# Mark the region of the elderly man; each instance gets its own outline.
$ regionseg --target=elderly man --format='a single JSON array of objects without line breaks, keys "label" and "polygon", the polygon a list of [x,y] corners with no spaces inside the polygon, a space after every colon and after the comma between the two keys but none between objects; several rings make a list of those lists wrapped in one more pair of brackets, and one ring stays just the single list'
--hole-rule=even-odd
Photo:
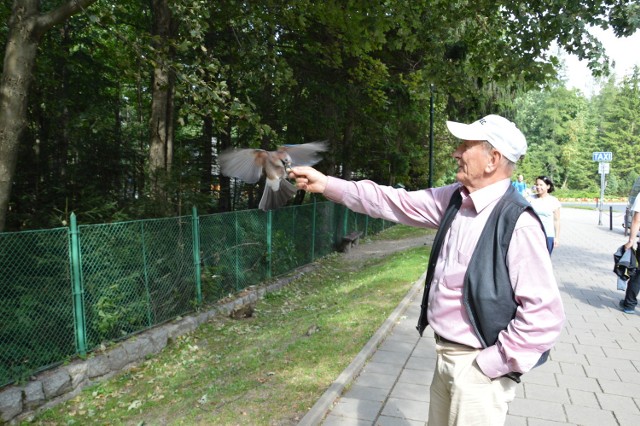
[{"label": "elderly man", "polygon": [[421,334],[429,323],[435,334],[437,362],[430,390],[429,425],[503,425],[520,376],[546,360],[549,351],[560,334],[564,320],[564,311],[547,249],[544,231],[536,214],[510,183],[515,164],[526,151],[526,138],[511,121],[496,115],[489,115],[471,124],[447,122],[448,130],[461,141],[453,155],[458,165],[455,184],[411,192],[379,185],[369,181],[352,182],[326,176],[310,167],[296,167],[291,171],[298,188],[318,193],[355,211],[413,226],[438,229],[430,257],[418,329]]}]

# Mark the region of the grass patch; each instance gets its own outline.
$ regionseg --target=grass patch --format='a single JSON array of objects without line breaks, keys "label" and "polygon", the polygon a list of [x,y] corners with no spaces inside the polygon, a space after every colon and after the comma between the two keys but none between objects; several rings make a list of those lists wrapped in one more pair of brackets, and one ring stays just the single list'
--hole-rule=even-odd
[{"label": "grass patch", "polygon": [[[256,304],[254,317],[238,320],[225,317],[216,318],[194,332],[181,337],[162,352],[133,369],[85,390],[76,397],[39,415],[31,423],[46,425],[100,424],[121,425],[235,425],[239,424],[272,425],[296,424],[358,353],[394,309],[426,267],[428,252],[423,246],[378,259],[346,260],[342,255],[330,255],[317,262],[316,268],[278,292],[269,294]],[[395,226],[375,238],[416,237],[427,233],[413,228]]]}]

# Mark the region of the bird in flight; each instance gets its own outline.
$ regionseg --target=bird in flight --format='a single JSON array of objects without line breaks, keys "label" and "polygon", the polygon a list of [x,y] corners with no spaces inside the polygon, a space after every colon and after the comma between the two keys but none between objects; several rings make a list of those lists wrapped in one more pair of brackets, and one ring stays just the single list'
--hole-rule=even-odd
[{"label": "bird in flight", "polygon": [[323,159],[317,154],[328,149],[325,141],[293,145],[280,146],[276,151],[268,151],[260,149],[233,149],[225,151],[219,155],[219,164],[223,175],[240,179],[247,183],[253,184],[258,182],[264,173],[266,177],[266,185],[258,207],[264,211],[275,209],[284,206],[287,202],[296,193],[297,188],[286,179],[289,169],[295,166],[311,166]]}]

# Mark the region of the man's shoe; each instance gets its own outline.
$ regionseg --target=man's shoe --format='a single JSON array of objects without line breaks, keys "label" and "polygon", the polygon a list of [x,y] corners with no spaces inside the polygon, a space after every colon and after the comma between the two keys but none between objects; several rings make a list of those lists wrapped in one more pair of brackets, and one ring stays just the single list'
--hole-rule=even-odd
[{"label": "man's shoe", "polygon": [[624,300],[620,300],[619,302],[619,306],[622,311],[626,314],[634,314],[635,312],[634,308],[626,308],[624,304]]}]

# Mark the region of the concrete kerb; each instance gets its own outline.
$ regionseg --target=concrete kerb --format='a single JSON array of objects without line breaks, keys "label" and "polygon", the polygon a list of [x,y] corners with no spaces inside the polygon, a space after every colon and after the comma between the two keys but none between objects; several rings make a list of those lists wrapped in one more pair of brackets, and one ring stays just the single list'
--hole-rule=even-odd
[{"label": "concrete kerb", "polygon": [[426,271],[412,286],[407,294],[378,330],[372,337],[349,365],[331,385],[301,420],[297,425],[306,426],[318,425],[331,409],[337,398],[341,396],[346,388],[357,378],[370,358],[373,356],[379,346],[391,332],[402,315],[416,296],[422,290],[426,276]]}]

